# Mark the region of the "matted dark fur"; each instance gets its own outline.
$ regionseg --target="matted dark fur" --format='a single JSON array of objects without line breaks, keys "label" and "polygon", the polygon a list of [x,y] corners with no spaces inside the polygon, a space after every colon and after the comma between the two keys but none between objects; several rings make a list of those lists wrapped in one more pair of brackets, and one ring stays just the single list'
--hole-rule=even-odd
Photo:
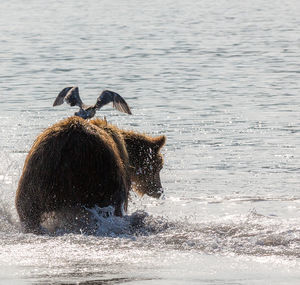
[{"label": "matted dark fur", "polygon": [[84,120],[79,117],[71,117],[51,126],[38,136],[27,156],[16,194],[16,208],[25,231],[30,232],[39,232],[42,214],[72,207],[80,206],[92,207],[96,205],[103,207],[110,205],[115,207],[116,215],[122,216],[122,209],[127,210],[129,191],[131,187],[141,195],[146,194],[158,198],[162,193],[159,173],[163,164],[162,155],[158,152],[165,142],[165,136],[160,136],[155,138],[134,132],[122,130],[99,119],[88,121]]}]

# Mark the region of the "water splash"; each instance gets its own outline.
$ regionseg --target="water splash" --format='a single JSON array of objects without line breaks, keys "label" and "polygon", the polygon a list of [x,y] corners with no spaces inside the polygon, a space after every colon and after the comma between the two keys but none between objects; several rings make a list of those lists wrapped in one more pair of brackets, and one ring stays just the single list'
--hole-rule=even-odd
[{"label": "water splash", "polygon": [[137,211],[129,215],[122,217],[114,216],[114,211],[113,207],[108,207],[102,208],[95,206],[94,208],[76,209],[76,214],[73,212],[66,213],[65,211],[55,215],[55,226],[49,226],[51,223],[46,224],[48,230],[47,234],[58,236],[69,234],[82,234],[88,237],[92,235],[99,238],[106,237],[121,239],[129,239],[135,242],[135,246],[147,249],[154,248],[185,251],[191,251],[210,254],[235,255],[265,256],[300,257],[300,231],[297,221],[292,220],[288,223],[277,218],[267,217],[252,210],[246,215],[233,215],[200,223],[190,223],[186,220],[180,220],[176,221],[162,217],[151,215],[144,211]]}]

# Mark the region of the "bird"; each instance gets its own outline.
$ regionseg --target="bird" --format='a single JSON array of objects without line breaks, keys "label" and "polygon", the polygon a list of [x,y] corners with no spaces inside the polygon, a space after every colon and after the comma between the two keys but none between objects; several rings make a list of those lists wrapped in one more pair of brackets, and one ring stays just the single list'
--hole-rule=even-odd
[{"label": "bird", "polygon": [[112,102],[114,108],[120,111],[131,115],[132,113],[128,105],[124,99],[118,93],[108,90],[104,90],[97,99],[96,104],[92,105],[85,105],[82,101],[79,95],[79,89],[76,85],[71,87],[67,87],[62,90],[58,95],[53,103],[53,107],[63,104],[65,102],[72,106],[77,106],[80,108],[78,112],[75,112],[75,115],[80,117],[84,119],[89,119],[95,116],[97,110],[98,110],[108,103]]}]

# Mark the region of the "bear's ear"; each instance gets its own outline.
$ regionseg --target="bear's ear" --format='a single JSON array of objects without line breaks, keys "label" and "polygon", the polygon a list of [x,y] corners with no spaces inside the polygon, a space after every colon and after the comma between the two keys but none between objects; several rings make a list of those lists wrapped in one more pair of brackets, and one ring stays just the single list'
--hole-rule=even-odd
[{"label": "bear's ear", "polygon": [[163,136],[160,136],[153,138],[152,143],[153,141],[153,148],[157,150],[161,149],[164,145],[166,141],[166,136],[162,135]]}]

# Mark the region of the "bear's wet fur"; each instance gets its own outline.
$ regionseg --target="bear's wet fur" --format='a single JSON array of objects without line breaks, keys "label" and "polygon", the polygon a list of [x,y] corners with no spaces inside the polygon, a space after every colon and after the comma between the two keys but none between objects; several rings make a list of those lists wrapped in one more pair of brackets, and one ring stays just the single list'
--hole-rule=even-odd
[{"label": "bear's wet fur", "polygon": [[129,191],[131,187],[141,195],[146,194],[157,198],[162,194],[159,173],[163,165],[163,161],[160,150],[165,143],[165,136],[151,137],[147,135],[120,129],[104,120],[96,119],[88,121],[78,117],[71,117],[55,124],[47,129],[38,136],[27,156],[16,194],[16,208],[22,225],[25,231],[39,233],[42,216],[46,213],[79,206],[92,207],[96,205],[100,207],[114,206],[116,215],[122,216],[123,210],[127,210]]}]

